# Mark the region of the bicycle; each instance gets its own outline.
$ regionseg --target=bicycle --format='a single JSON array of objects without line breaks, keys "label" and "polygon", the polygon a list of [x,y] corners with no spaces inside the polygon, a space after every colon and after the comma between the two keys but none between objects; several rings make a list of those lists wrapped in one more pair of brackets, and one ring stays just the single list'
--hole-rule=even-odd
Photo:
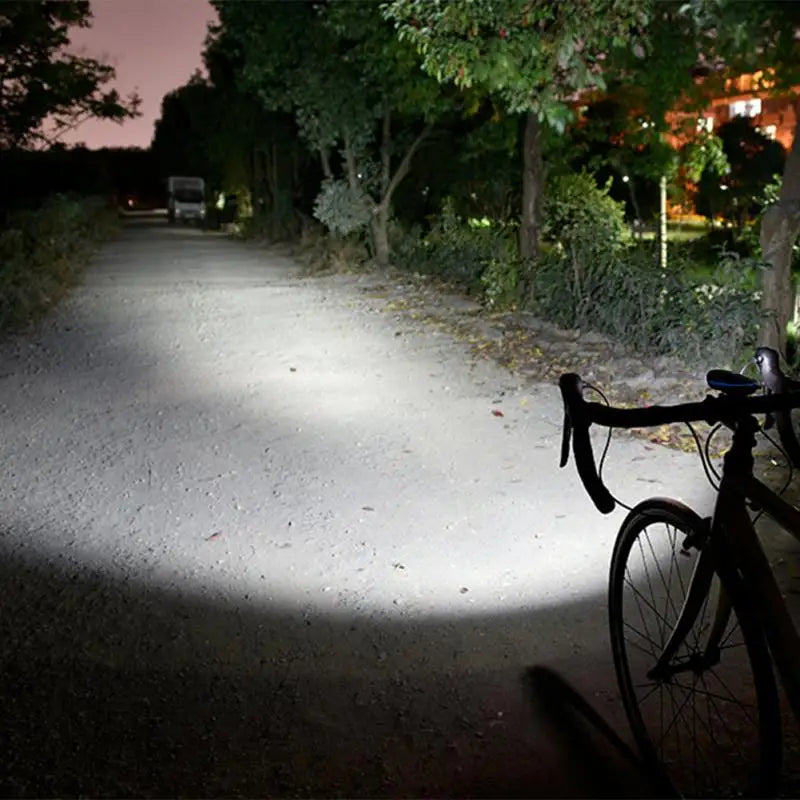
[{"label": "bicycle", "polygon": [[[611,647],[621,696],[637,748],[664,786],[689,796],[773,796],[778,792],[782,762],[781,708],[773,668],[775,664],[794,716],[800,720],[800,640],[747,510],[768,514],[800,542],[800,512],[753,475],[756,435],[776,422],[781,444],[796,465],[800,465],[800,448],[791,425],[791,410],[800,407],[800,391],[779,369],[776,351],[759,347],[755,358],[764,385],[735,371],[711,370],[706,383],[715,393],[696,403],[624,409],[585,400],[582,391],[589,386],[572,372],[558,380],[566,411],[560,466],[567,464],[571,441],[579,476],[600,513],[609,514],[618,502],[605,486],[595,462],[589,430],[593,422],[609,429],[654,427],[668,423],[702,421],[731,430],[733,439],[724,457],[712,516],[703,517],[676,499],[650,498],[630,509],[617,535],[611,559],[608,600]],[[708,476],[714,478],[707,450],[699,452]],[[766,414],[764,428],[755,417]],[[765,396],[752,396],[763,387]]]}]

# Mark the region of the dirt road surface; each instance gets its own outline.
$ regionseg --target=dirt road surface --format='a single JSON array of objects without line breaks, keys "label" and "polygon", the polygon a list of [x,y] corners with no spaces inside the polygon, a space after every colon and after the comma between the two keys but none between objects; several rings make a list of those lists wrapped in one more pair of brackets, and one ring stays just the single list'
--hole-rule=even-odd
[{"label": "dirt road surface", "polygon": [[[624,511],[602,518],[582,491],[573,467],[557,469],[562,414],[555,386],[520,380],[441,332],[388,311],[372,277],[304,278],[286,257],[194,230],[141,222],[99,252],[80,287],[38,328],[0,343],[0,414],[4,466],[0,494],[0,578],[2,793],[7,796],[586,796],[645,793],[647,784],[597,736],[606,773],[568,738],[536,702],[522,677],[530,666],[553,668],[627,737],[610,662],[604,598],[613,535]],[[627,438],[613,443],[605,474],[617,495],[630,502],[667,493],[704,509],[712,497],[696,457]]]}]

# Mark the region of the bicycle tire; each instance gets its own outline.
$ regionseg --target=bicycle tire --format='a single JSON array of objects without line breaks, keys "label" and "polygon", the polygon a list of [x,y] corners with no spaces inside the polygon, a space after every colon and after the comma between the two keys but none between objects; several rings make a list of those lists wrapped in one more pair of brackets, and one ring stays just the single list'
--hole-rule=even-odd
[{"label": "bicycle tire", "polygon": [[[643,758],[679,795],[695,797],[736,796],[764,797],[777,795],[781,766],[781,732],[780,709],[772,665],[764,633],[738,576],[713,574],[712,584],[692,628],[671,662],[677,671],[665,679],[649,678],[646,671],[653,667],[680,611],[706,524],[696,513],[678,501],[654,498],[638,504],[623,521],[613,549],[609,586],[609,616],[612,653],[623,704],[636,742]],[[704,633],[711,629],[708,611],[712,611],[722,585],[733,606],[723,637],[718,665],[700,664]],[[685,537],[693,534],[701,536],[688,545]],[[647,568],[646,558],[652,556],[654,566]],[[671,558],[668,569],[660,561]]]}]

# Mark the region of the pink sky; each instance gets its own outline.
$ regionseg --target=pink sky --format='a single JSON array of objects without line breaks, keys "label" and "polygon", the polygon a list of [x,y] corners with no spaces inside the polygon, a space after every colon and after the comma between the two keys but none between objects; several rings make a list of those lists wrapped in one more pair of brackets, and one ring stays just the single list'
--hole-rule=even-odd
[{"label": "pink sky", "polygon": [[89,148],[138,146],[147,148],[151,142],[155,120],[159,117],[162,98],[168,92],[184,84],[195,70],[202,65],[201,54],[209,20],[215,19],[215,12],[207,0],[91,0],[93,23],[91,29],[72,29],[73,49],[115,66],[117,77],[114,86],[124,95],[135,89],[142,98],[142,117],[120,124],[106,121],[90,120],[61,138],[66,144],[85,143]]}]

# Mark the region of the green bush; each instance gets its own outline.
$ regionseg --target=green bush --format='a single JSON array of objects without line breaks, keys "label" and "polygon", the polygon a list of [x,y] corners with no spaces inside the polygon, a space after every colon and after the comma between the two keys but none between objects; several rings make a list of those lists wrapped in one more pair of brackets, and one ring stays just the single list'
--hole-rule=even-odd
[{"label": "green bush", "polygon": [[[758,258],[762,257],[760,241],[760,234],[761,222],[764,214],[770,206],[778,202],[782,183],[782,175],[774,175],[772,181],[765,186],[760,199],[761,209],[758,215],[752,220],[746,223],[738,233],[737,242],[747,249],[748,253]],[[800,273],[800,240],[796,240],[792,249],[792,273]]]},{"label": "green bush", "polygon": [[119,227],[118,216],[100,198],[76,199],[58,195],[50,198],[38,209],[10,213],[5,222],[5,229],[0,235],[0,330],[16,329],[38,317],[54,304],[76,280],[93,246],[97,243],[111,237]]},{"label": "green bush", "polygon": [[483,288],[483,296],[487,307],[493,310],[502,310],[514,308],[517,304],[519,297],[520,269],[520,262],[509,243],[508,252],[505,258],[491,258],[481,276],[481,281]]},{"label": "green bush", "polygon": [[363,231],[367,228],[372,217],[372,203],[365,193],[350,187],[345,181],[328,179],[323,182],[321,190],[315,201],[313,210],[314,216],[332,232],[341,236],[345,236]]},{"label": "green bush", "polygon": [[505,303],[510,287],[516,290],[517,271],[514,240],[511,228],[477,220],[471,224],[456,213],[452,201],[448,199],[443,204],[442,212],[426,235],[410,234],[394,247],[394,261],[400,267],[422,273],[430,274],[449,282],[456,283],[475,293],[486,293],[487,298],[495,305]]},{"label": "green bush", "polygon": [[560,176],[549,182],[544,208],[545,241],[535,269],[531,307],[539,315],[563,327],[594,330],[644,355],[675,355],[691,362],[731,363],[756,342],[759,318],[757,286],[757,262],[727,251],[720,254],[711,265],[695,263],[686,249],[672,248],[667,271],[660,269],[655,244],[632,244],[624,218],[622,205],[614,201],[588,174]]},{"label": "green bush", "polygon": [[554,175],[546,184],[543,207],[542,235],[544,240],[556,243],[568,251],[573,247],[578,247],[584,252],[616,252],[630,243],[632,238],[625,217],[625,205],[608,196],[611,180],[603,187],[598,187],[593,176],[586,172],[572,174]]}]

